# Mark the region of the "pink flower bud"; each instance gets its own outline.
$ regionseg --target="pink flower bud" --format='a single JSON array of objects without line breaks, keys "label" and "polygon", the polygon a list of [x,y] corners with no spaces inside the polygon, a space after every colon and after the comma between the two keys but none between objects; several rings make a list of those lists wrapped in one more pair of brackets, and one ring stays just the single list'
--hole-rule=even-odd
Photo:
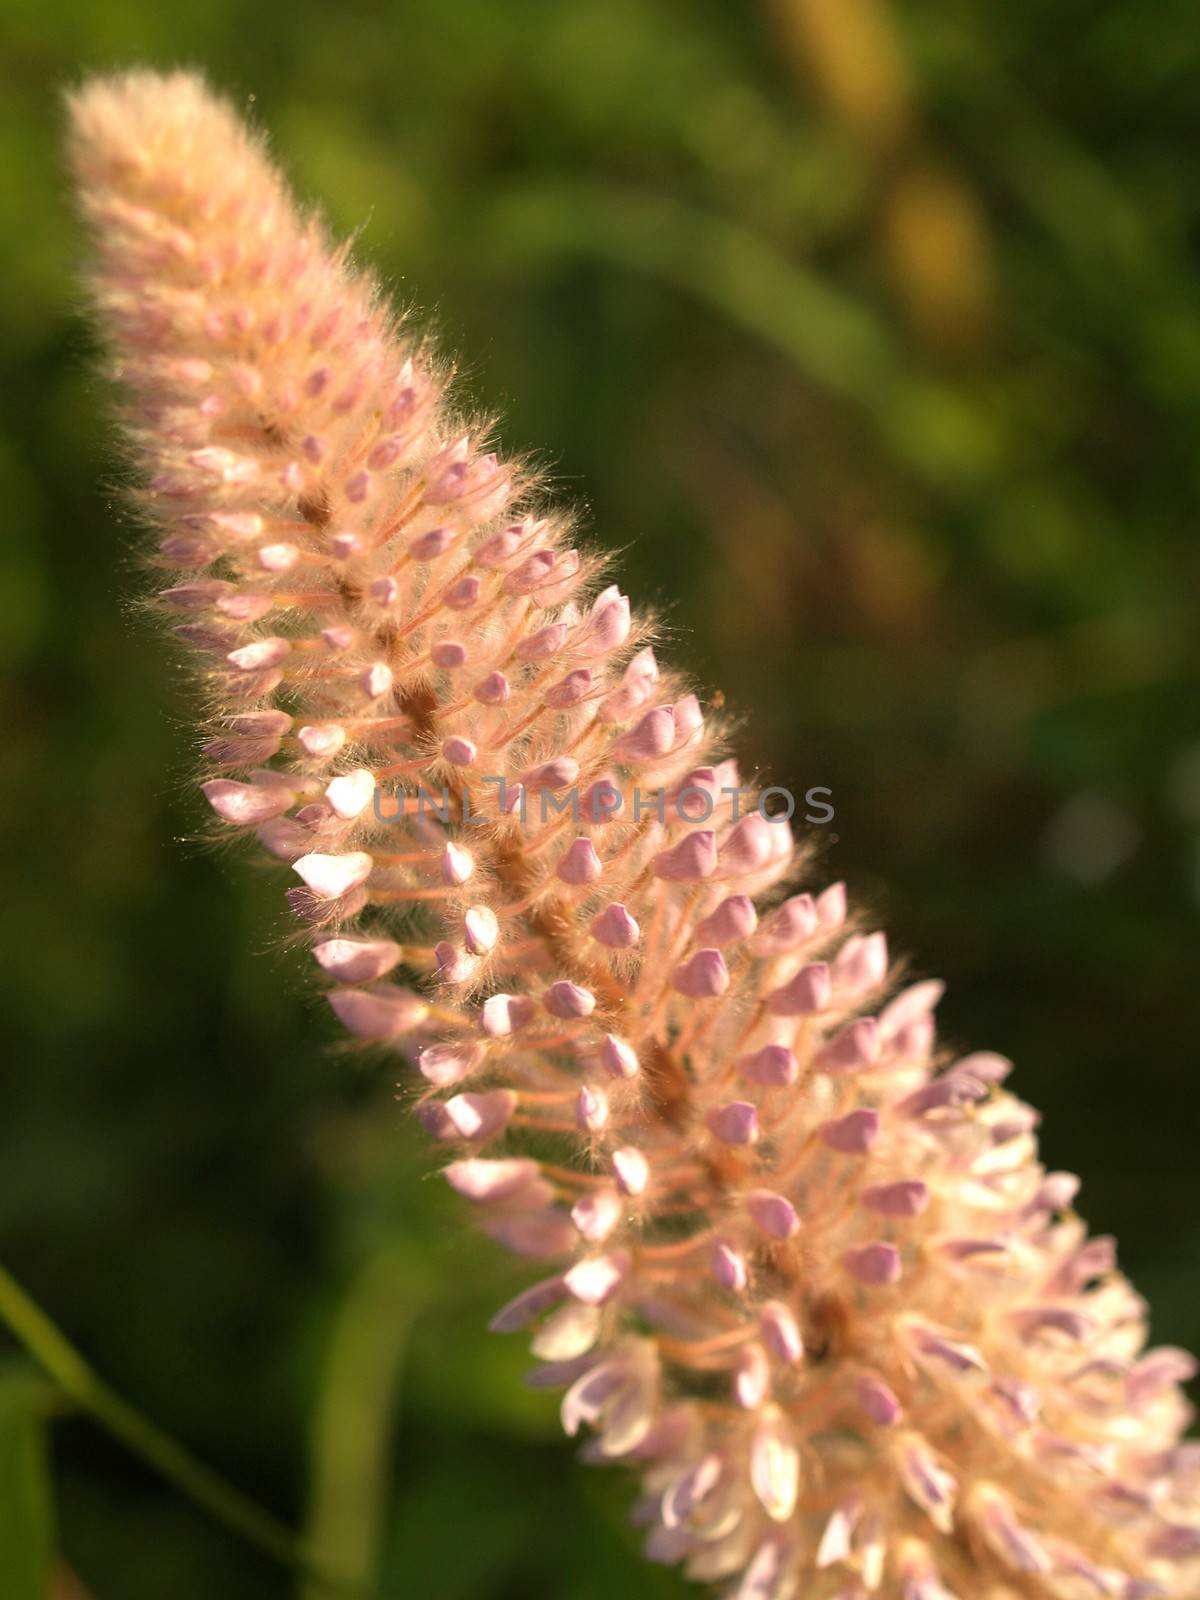
[{"label": "pink flower bud", "polygon": [[784,1046],[770,1043],[756,1051],[740,1057],[737,1064],[740,1075],[748,1081],[768,1087],[792,1086],[799,1078],[799,1067],[795,1056],[791,1050]]},{"label": "pink flower bud", "polygon": [[603,871],[603,864],[588,836],[578,836],[558,860],[555,873],[564,882],[573,886],[585,885],[599,880]]},{"label": "pink flower bud", "polygon": [[819,1138],[830,1148],[847,1155],[865,1155],[877,1141],[881,1130],[879,1114],[874,1109],[858,1108],[836,1119],[822,1123],[818,1130]]},{"label": "pink flower bud", "polygon": [[792,1238],[799,1232],[800,1224],[795,1208],[786,1197],[768,1190],[755,1190],[746,1196],[747,1209],[756,1226],[769,1237],[784,1240]]},{"label": "pink flower bud", "polygon": [[567,980],[558,980],[545,991],[543,1000],[546,1010],[555,1016],[565,1020],[583,1019],[591,1015],[595,1008],[595,997],[590,991]]},{"label": "pink flower bud", "polygon": [[711,876],[717,865],[716,835],[710,830],[691,831],[675,846],[658,854],[654,861],[654,875],[670,882],[689,882],[698,881]]},{"label": "pink flower bud", "polygon": [[711,1110],[706,1117],[706,1124],[713,1135],[723,1143],[733,1146],[742,1146],[754,1144],[759,1136],[759,1131],[756,1107],[750,1102],[739,1101]]},{"label": "pink flower bud", "polygon": [[875,1242],[845,1252],[841,1259],[847,1269],[859,1282],[869,1286],[878,1286],[894,1284],[901,1278],[902,1268],[899,1253],[891,1243]]},{"label": "pink flower bud", "polygon": [[375,865],[371,856],[363,851],[341,854],[309,853],[293,863],[293,868],[313,893],[322,899],[336,899],[366,881]]},{"label": "pink flower bud", "polygon": [[679,993],[694,999],[717,998],[728,990],[730,979],[729,972],[721,952],[715,949],[705,949],[697,952],[686,962],[675,968],[672,977],[672,987]]},{"label": "pink flower bud", "polygon": [[769,996],[768,1008],[773,1015],[789,1017],[814,1015],[829,1008],[832,997],[832,983],[828,964],[819,961],[803,968],[787,983]]},{"label": "pink flower bud", "polygon": [[601,1064],[609,1075],[615,1078],[631,1079],[635,1077],[639,1070],[638,1058],[632,1047],[624,1040],[609,1033],[602,1042],[598,1053]]},{"label": "pink flower bud", "polygon": [[639,925],[623,904],[614,902],[592,920],[590,932],[598,942],[611,949],[628,949],[637,945],[640,935]]}]

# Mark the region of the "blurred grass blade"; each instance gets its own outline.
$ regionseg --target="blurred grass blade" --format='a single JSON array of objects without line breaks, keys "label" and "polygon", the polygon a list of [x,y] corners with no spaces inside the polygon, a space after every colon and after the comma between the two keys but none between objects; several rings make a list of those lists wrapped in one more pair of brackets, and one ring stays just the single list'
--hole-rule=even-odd
[{"label": "blurred grass blade", "polygon": [[[377,1584],[387,1502],[389,1449],[395,1426],[397,1401],[409,1330],[422,1301],[422,1287],[409,1254],[389,1247],[371,1259],[352,1282],[341,1303],[332,1330],[328,1359],[313,1431],[311,1501],[305,1543],[318,1559],[365,1586]],[[323,1591],[315,1584],[304,1587],[304,1600],[322,1600]]]},{"label": "blurred grass blade", "polygon": [[54,1545],[54,1523],[48,1443],[45,1387],[25,1367],[8,1367],[0,1372],[0,1584],[5,1600],[46,1600]]}]

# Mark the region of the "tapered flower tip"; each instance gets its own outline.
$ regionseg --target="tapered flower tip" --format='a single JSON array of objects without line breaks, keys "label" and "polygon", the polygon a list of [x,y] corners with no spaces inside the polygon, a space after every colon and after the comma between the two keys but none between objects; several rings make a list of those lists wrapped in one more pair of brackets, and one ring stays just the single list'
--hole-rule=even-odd
[{"label": "tapered flower tip", "polygon": [[885,1216],[899,1219],[915,1217],[922,1214],[929,1204],[929,1187],[923,1180],[898,1180],[893,1182],[869,1185],[861,1191],[860,1199],[863,1205]]},{"label": "tapered flower tip", "polygon": [[636,1197],[642,1195],[648,1187],[650,1178],[650,1167],[644,1153],[630,1146],[613,1151],[612,1165],[618,1188],[622,1194],[628,1197]]},{"label": "tapered flower tip", "polygon": [[442,753],[446,761],[455,767],[464,767],[473,764],[477,755],[477,746],[469,739],[458,735],[447,738],[442,744]]},{"label": "tapered flower tip", "polygon": [[739,1073],[749,1082],[769,1087],[783,1087],[795,1084],[799,1076],[799,1064],[792,1050],[780,1044],[770,1044],[740,1057],[737,1064]]},{"label": "tapered flower tip", "polygon": [[777,1360],[787,1363],[794,1363],[800,1360],[804,1352],[803,1342],[795,1316],[785,1304],[776,1301],[765,1304],[760,1314],[760,1332],[765,1346]]},{"label": "tapered flower tip", "polygon": [[336,723],[320,723],[301,727],[296,735],[304,750],[314,758],[327,759],[338,753],[345,743],[347,736],[344,727]]},{"label": "tapered flower tip", "polygon": [[295,799],[294,791],[281,784],[255,784],[215,778],[203,784],[202,791],[215,812],[225,821],[240,825],[257,825],[280,815],[291,807]]},{"label": "tapered flower tip", "polygon": [[613,1251],[607,1254],[583,1259],[565,1273],[562,1280],[568,1292],[576,1299],[586,1304],[596,1305],[603,1304],[615,1294],[628,1274],[631,1264],[628,1254],[623,1251]]},{"label": "tapered flower tip", "polygon": [[748,1211],[754,1222],[763,1233],[772,1238],[784,1240],[792,1238],[799,1232],[800,1222],[795,1208],[785,1196],[768,1190],[758,1190],[750,1193],[746,1201]]},{"label": "tapered flower tip", "polygon": [[902,1267],[899,1253],[895,1246],[886,1242],[875,1242],[846,1251],[842,1258],[844,1266],[860,1283],[870,1286],[890,1285],[898,1281],[902,1274]]},{"label": "tapered flower tip", "polygon": [[598,1244],[608,1237],[621,1220],[623,1209],[620,1196],[613,1189],[596,1189],[580,1197],[572,1207],[571,1218],[580,1235],[590,1243]]},{"label": "tapered flower tip", "polygon": [[365,852],[351,852],[343,854],[325,854],[317,852],[305,855],[293,863],[293,869],[319,899],[336,899],[366,881],[374,867],[373,858]]},{"label": "tapered flower tip", "polygon": [[751,1102],[737,1101],[714,1109],[708,1113],[706,1120],[709,1130],[720,1142],[733,1146],[745,1146],[755,1143],[759,1136],[757,1109]]},{"label": "tapered flower tip", "polygon": [[886,1427],[894,1425],[903,1415],[901,1404],[891,1389],[882,1380],[871,1375],[866,1375],[859,1380],[857,1394],[859,1404],[869,1420],[878,1425]]},{"label": "tapered flower tip", "polygon": [[333,977],[341,982],[353,984],[372,981],[382,977],[398,963],[403,953],[402,948],[393,941],[386,939],[360,939],[344,937],[324,939],[313,947],[313,955],[321,967]]},{"label": "tapered flower tip", "polygon": [[591,934],[598,942],[611,949],[629,949],[637,944],[640,936],[639,924],[623,904],[615,902],[593,919],[591,926]]}]

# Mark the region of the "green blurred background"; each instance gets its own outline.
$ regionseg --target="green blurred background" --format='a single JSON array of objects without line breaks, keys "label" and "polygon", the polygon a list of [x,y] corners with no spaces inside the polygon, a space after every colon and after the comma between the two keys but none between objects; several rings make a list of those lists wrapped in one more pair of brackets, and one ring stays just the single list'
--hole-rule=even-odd
[{"label": "green blurred background", "polygon": [[[80,244],[62,191],[58,91],[80,72],[129,63],[198,64],[268,127],[286,167],[403,298],[432,311],[480,400],[504,407],[508,441],[539,452],[638,595],[667,609],[676,657],[746,721],[744,752],[780,784],[831,787],[837,816],[819,844],[925,971],[951,980],[942,1020],[950,1038],[1014,1055],[1017,1089],[1044,1110],[1047,1161],[1085,1174],[1083,1209],[1154,1303],[1156,1339],[1199,1346],[1195,995],[1200,968],[1200,711],[1197,707],[1200,466],[1200,17],[1188,0],[720,0],[341,0],[7,0],[0,43],[0,313],[5,328],[0,413],[4,1028],[9,1044],[0,1127],[0,1239],[5,1259],[113,1383],[237,1482],[353,1566],[378,1548],[385,1594],[460,1600],[602,1600],[682,1594],[676,1575],[643,1566],[623,1517],[627,1485],[577,1465],[559,1438],[552,1400],[523,1391],[524,1351],[481,1330],[520,1276],[471,1237],[413,1135],[389,1074],[342,1054],[294,956],[280,952],[281,879],[199,848],[187,706],[174,657],[130,610],[136,536],[113,489],[112,433],[71,271]],[[11,1353],[0,1373],[0,1594],[26,1600],[42,1587],[29,1527],[54,1546],[57,1600],[270,1600],[298,1589],[69,1411],[53,1420],[53,1531],[37,1487],[44,1396]]]}]

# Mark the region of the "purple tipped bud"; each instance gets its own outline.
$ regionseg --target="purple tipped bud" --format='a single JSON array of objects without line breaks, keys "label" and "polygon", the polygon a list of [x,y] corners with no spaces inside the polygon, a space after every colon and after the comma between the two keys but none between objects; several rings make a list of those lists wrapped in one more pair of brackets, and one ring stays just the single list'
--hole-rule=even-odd
[{"label": "purple tipped bud", "polygon": [[890,1183],[882,1183],[868,1186],[861,1191],[860,1198],[863,1205],[882,1215],[897,1219],[908,1219],[922,1214],[928,1205],[929,1197],[928,1187],[922,1180],[900,1180]]},{"label": "purple tipped bud", "polygon": [[330,1005],[344,1026],[357,1037],[372,1041],[385,1041],[405,1035],[423,1023],[428,1014],[428,1005],[421,997],[407,990],[388,985],[383,985],[373,990],[348,988],[331,991],[327,997]]},{"label": "purple tipped bud", "polygon": [[470,879],[474,870],[474,859],[470,851],[450,840],[446,845],[440,859],[440,874],[444,883],[454,887],[460,887]]},{"label": "purple tipped bud", "polygon": [[865,1155],[877,1141],[881,1130],[879,1114],[875,1110],[862,1108],[854,1110],[839,1118],[823,1123],[817,1131],[822,1142],[832,1149],[848,1155]]},{"label": "purple tipped bud", "polygon": [[629,1271],[630,1259],[624,1251],[614,1251],[607,1254],[579,1261],[563,1275],[563,1282],[571,1296],[585,1304],[598,1305],[607,1302],[617,1291]]},{"label": "purple tipped bud", "polygon": [[564,979],[557,981],[548,987],[543,996],[543,1003],[550,1014],[565,1020],[577,1020],[589,1017],[595,1009],[596,1001],[593,993],[569,980]]},{"label": "purple tipped bud", "polygon": [[372,857],[364,852],[351,852],[343,854],[331,854],[313,853],[303,856],[293,863],[293,869],[318,899],[329,900],[336,899],[365,882],[375,865]]},{"label": "purple tipped bud", "polygon": [[334,723],[321,723],[301,727],[296,734],[299,742],[308,754],[319,759],[327,759],[337,754],[346,741],[346,731],[341,725]]},{"label": "purple tipped bud", "polygon": [[769,1087],[791,1086],[797,1082],[799,1075],[799,1066],[795,1056],[789,1048],[778,1044],[769,1044],[756,1051],[739,1057],[737,1065],[740,1075],[749,1082]]},{"label": "purple tipped bud", "polygon": [[373,773],[367,769],[361,768],[334,778],[325,788],[325,798],[334,814],[342,820],[352,820],[361,814],[371,803],[376,789],[376,781]]},{"label": "purple tipped bud", "polygon": [[650,1170],[646,1158],[639,1150],[629,1147],[613,1151],[612,1162],[613,1170],[620,1192],[628,1197],[634,1198],[644,1194],[649,1182]]},{"label": "purple tipped bud", "polygon": [[677,735],[673,707],[656,707],[644,715],[633,728],[619,738],[612,747],[614,759],[630,764],[649,762],[665,755],[674,747]]},{"label": "purple tipped bud", "polygon": [[535,1012],[534,1001],[527,996],[499,993],[489,997],[484,1003],[481,1014],[481,1029],[490,1038],[502,1038],[514,1034],[531,1021]]},{"label": "purple tipped bud", "polygon": [[639,925],[622,903],[612,903],[591,922],[591,935],[601,944],[612,949],[629,949],[637,944],[640,936]]},{"label": "purple tipped bud", "polygon": [[529,1185],[539,1176],[540,1168],[536,1161],[526,1158],[496,1159],[473,1158],[454,1162],[444,1169],[443,1175],[457,1193],[474,1202],[486,1204],[510,1198]]},{"label": "purple tipped bud", "polygon": [[443,640],[434,644],[431,650],[431,658],[435,666],[449,670],[455,669],[464,665],[468,658],[467,647],[457,640]]},{"label": "purple tipped bud", "polygon": [[576,1106],[576,1123],[582,1131],[592,1134],[598,1134],[608,1122],[609,1108],[607,1096],[601,1088],[585,1084],[579,1088]]},{"label": "purple tipped bud", "polygon": [[755,1143],[760,1137],[756,1107],[750,1102],[738,1101],[709,1111],[705,1122],[710,1132],[721,1142],[733,1146],[747,1146]]},{"label": "purple tipped bud", "polygon": [[768,1190],[758,1190],[748,1194],[746,1198],[747,1208],[752,1219],[759,1229],[769,1237],[782,1240],[790,1239],[799,1232],[800,1224],[798,1215],[792,1203],[784,1196]]},{"label": "purple tipped bud", "polygon": [[215,779],[202,784],[202,791],[215,812],[225,821],[238,825],[257,825],[276,817],[287,811],[295,801],[294,791],[281,785],[244,783],[223,779]]},{"label": "purple tipped bud", "polygon": [[695,938],[700,944],[720,947],[743,941],[752,935],[757,925],[757,914],[752,900],[746,894],[727,897],[712,913],[696,925]]},{"label": "purple tipped bud", "polygon": [[507,703],[511,695],[511,688],[508,678],[501,672],[495,670],[475,685],[473,692],[474,699],[481,704],[492,705],[501,705]]},{"label": "purple tipped bud", "polygon": [[393,686],[394,678],[390,667],[384,662],[375,662],[366,668],[360,676],[359,682],[364,694],[371,700],[379,699],[390,692]]},{"label": "purple tipped bud", "polygon": [[606,1072],[614,1078],[633,1079],[639,1071],[639,1062],[635,1051],[626,1041],[615,1035],[609,1034],[602,1041],[598,1053],[600,1062]]},{"label": "purple tipped bud", "polygon": [[386,975],[399,961],[403,953],[399,945],[388,939],[369,940],[340,937],[327,938],[313,947],[313,955],[321,967],[338,981],[353,984],[373,981]]},{"label": "purple tipped bud", "polygon": [[478,905],[470,907],[464,917],[465,946],[472,955],[481,956],[488,954],[494,949],[499,937],[499,924],[495,914],[487,905]]},{"label": "purple tipped bud", "polygon": [[569,673],[558,683],[545,693],[545,704],[555,709],[565,709],[577,704],[587,696],[593,685],[593,675],[590,669],[582,668]]},{"label": "purple tipped bud", "polygon": [[528,791],[532,793],[542,790],[556,791],[569,787],[577,781],[579,774],[579,765],[573,758],[564,756],[556,758],[530,770],[524,775],[523,782]]},{"label": "purple tipped bud", "polygon": [[834,963],[834,976],[839,989],[850,995],[856,996],[879,986],[886,979],[888,967],[888,954],[886,938],[881,932],[867,936],[854,935],[845,942]]},{"label": "purple tipped bud", "polygon": [[740,1350],[734,1370],[732,1386],[734,1398],[739,1407],[750,1412],[758,1411],[765,1401],[770,1385],[770,1369],[765,1353],[759,1345],[751,1344]]},{"label": "purple tipped bud", "polygon": [[768,1008],[774,1016],[805,1016],[817,1014],[829,1008],[832,997],[832,983],[829,966],[824,962],[817,962],[804,967],[786,984],[772,993],[769,998]]},{"label": "purple tipped bud", "polygon": [[556,868],[556,875],[564,882],[573,886],[581,886],[595,882],[602,876],[603,863],[588,836],[582,835],[575,839],[559,859]]},{"label": "purple tipped bud", "polygon": [[441,1142],[465,1141],[481,1142],[491,1138],[503,1130],[516,1107],[518,1096],[511,1090],[499,1089],[480,1093],[463,1093],[444,1102],[430,1101],[416,1108],[417,1118],[430,1136]]},{"label": "purple tipped bud", "polygon": [[590,1243],[598,1244],[608,1237],[620,1222],[623,1208],[618,1193],[609,1189],[596,1189],[582,1196],[572,1207],[571,1218],[580,1235]]},{"label": "purple tipped bud", "polygon": [[445,1087],[462,1081],[478,1068],[486,1057],[485,1047],[476,1043],[458,1045],[440,1044],[427,1047],[420,1052],[417,1062],[419,1070],[426,1079],[437,1087]]},{"label": "purple tipped bud", "polygon": [[859,1405],[870,1421],[879,1426],[890,1427],[900,1420],[903,1414],[902,1408],[894,1393],[882,1380],[871,1375],[866,1375],[859,1380],[857,1395]]},{"label": "purple tipped bud", "polygon": [[710,877],[715,870],[717,862],[716,836],[711,830],[692,831],[675,846],[658,854],[654,861],[654,875],[669,882],[692,882]]},{"label": "purple tipped bud", "polygon": [[847,1270],[861,1283],[870,1286],[881,1286],[893,1284],[899,1280],[902,1274],[902,1267],[899,1252],[891,1243],[876,1242],[846,1251],[841,1258]]},{"label": "purple tipped bud", "polygon": [[477,758],[477,746],[467,738],[455,735],[443,740],[442,753],[445,759],[452,765],[459,767],[470,766]]},{"label": "purple tipped bud", "polygon": [[730,976],[721,951],[714,949],[705,949],[697,952],[687,961],[675,968],[672,977],[672,988],[681,994],[694,999],[715,998],[725,993],[729,986]]},{"label": "purple tipped bud", "polygon": [[714,1277],[720,1286],[728,1291],[739,1294],[745,1290],[748,1282],[748,1270],[745,1257],[724,1242],[718,1241],[713,1245],[710,1256],[711,1269]]},{"label": "purple tipped bud", "polygon": [[760,1329],[763,1342],[767,1349],[777,1360],[787,1363],[794,1363],[800,1360],[804,1352],[802,1337],[794,1315],[786,1305],[773,1300],[764,1306],[760,1314]]},{"label": "purple tipped bud", "polygon": [[408,554],[417,562],[426,562],[434,560],[444,553],[454,541],[455,535],[452,529],[445,527],[437,527],[413,539],[408,546]]},{"label": "purple tipped bud", "polygon": [[830,1073],[859,1071],[872,1064],[879,1057],[880,1041],[878,1025],[874,1018],[861,1018],[851,1023],[834,1036],[813,1058],[814,1070]]}]

